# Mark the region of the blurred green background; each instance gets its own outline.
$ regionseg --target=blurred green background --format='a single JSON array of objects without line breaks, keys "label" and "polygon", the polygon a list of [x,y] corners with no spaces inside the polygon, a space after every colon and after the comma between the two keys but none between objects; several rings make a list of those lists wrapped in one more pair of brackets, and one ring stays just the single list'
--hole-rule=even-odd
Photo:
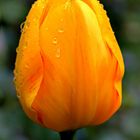
[{"label": "blurred green background", "polygon": [[[126,68],[125,76],[123,82],[123,103],[120,109],[110,120],[103,124],[99,126],[80,129],[76,135],[77,140],[140,140],[140,0],[100,0],[104,4],[110,18],[111,23],[116,35],[117,39],[119,43],[124,57]],[[15,89],[13,83],[13,72],[16,53],[16,48],[18,45],[20,34],[20,24],[24,21],[33,1],[29,0],[0,0],[0,140],[58,140],[59,136],[57,133],[47,129],[45,129],[35,124],[27,118],[22,110],[15,93]]]}]

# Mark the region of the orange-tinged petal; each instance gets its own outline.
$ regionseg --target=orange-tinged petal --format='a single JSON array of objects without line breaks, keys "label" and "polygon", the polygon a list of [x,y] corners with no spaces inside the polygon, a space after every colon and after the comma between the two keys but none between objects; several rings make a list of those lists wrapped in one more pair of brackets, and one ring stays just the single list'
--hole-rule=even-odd
[{"label": "orange-tinged petal", "polygon": [[17,90],[17,93],[20,98],[19,98],[24,109],[28,116],[32,118],[33,120],[37,121],[36,113],[34,111],[31,107],[33,101],[39,89],[43,76],[43,68],[42,61],[40,53],[39,36],[39,31],[40,17],[42,13],[43,9],[43,3],[42,3],[39,1],[37,1],[33,6],[28,16],[23,29],[22,30],[22,35],[20,41],[19,46],[17,49],[17,56],[15,70],[15,82]]},{"label": "orange-tinged petal", "polygon": [[90,6],[95,13],[98,20],[98,21],[104,42],[108,44],[108,48],[109,46],[112,51],[114,55],[118,61],[121,72],[121,73],[120,79],[124,73],[124,64],[121,52],[115,37],[114,34],[114,33],[111,27],[108,16],[107,16],[106,12],[103,8],[103,5],[98,2],[100,1],[96,0],[82,0]]},{"label": "orange-tinged petal", "polygon": [[73,14],[72,13],[72,9],[70,5],[62,3],[61,5],[57,6],[55,4],[55,8],[51,8],[47,15],[47,16],[42,22],[42,23],[40,27],[40,43],[42,54],[44,68],[43,75],[43,80],[37,95],[34,101],[32,106],[39,114],[44,125],[55,130],[60,131],[67,129],[74,128],[72,127],[73,123],[72,114],[71,110],[72,110],[71,104],[74,84],[74,79],[75,75],[74,70],[74,57],[73,59],[74,53],[74,48],[75,44],[74,41],[73,41],[76,35],[75,29],[73,24],[74,24]]},{"label": "orange-tinged petal", "polygon": [[99,124],[109,119],[120,106],[122,97],[121,92],[121,84],[124,71],[124,66],[122,56],[118,45],[105,12],[100,4],[95,0],[94,1],[88,0],[77,0],[73,1],[69,0],[38,0],[34,5],[31,10],[25,24],[19,45],[16,63],[15,74],[17,91],[19,94],[21,103],[25,111],[30,118],[44,126],[57,131],[61,131],[75,129],[89,125]]},{"label": "orange-tinged petal", "polygon": [[[76,95],[75,99],[77,99],[75,103],[77,102],[75,110],[76,108],[75,114],[77,114],[77,120],[75,120],[81,124],[90,124],[91,121],[92,123],[92,119],[96,118],[96,114],[100,115],[101,114],[109,115],[103,117],[102,122],[109,118],[112,114],[110,113],[111,111],[115,112],[117,108],[111,109],[110,108],[114,102],[114,100],[118,104],[120,104],[121,100],[120,102],[121,97],[113,99],[113,97],[119,96],[116,94],[116,90],[114,88],[114,76],[116,69],[117,61],[113,54],[105,43],[102,37],[99,24],[95,14],[89,6],[85,3],[79,0],[80,1],[77,0],[76,3],[77,5],[75,9],[77,14],[76,17],[79,24],[78,25],[79,41],[77,45],[78,47],[77,63],[75,67],[77,67],[77,75],[78,79],[77,84],[75,87],[77,87]],[[98,105],[99,107],[101,103],[105,108],[101,110],[101,108],[98,109]],[[96,112],[100,110],[100,114]],[[80,57],[81,54],[81,59]]]}]

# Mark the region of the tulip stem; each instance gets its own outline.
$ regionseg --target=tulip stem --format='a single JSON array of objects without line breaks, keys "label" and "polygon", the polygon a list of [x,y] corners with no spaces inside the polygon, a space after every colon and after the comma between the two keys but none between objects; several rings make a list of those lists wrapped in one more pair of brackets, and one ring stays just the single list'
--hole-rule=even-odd
[{"label": "tulip stem", "polygon": [[76,131],[64,131],[59,133],[60,135],[61,140],[73,140],[73,139],[75,132]]}]

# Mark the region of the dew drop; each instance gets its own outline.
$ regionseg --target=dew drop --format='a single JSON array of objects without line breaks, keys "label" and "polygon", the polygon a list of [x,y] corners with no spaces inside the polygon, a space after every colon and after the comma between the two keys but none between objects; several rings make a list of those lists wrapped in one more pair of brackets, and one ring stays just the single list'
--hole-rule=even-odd
[{"label": "dew drop", "polygon": [[27,29],[30,25],[30,22],[28,21],[27,20],[26,27]]},{"label": "dew drop", "polygon": [[104,8],[104,5],[102,4],[100,4],[101,8],[105,9]]},{"label": "dew drop", "polygon": [[[18,72],[15,68],[14,73],[14,75],[18,74]],[[13,79],[16,80],[16,78]]]},{"label": "dew drop", "polygon": [[20,98],[20,95],[17,91],[17,97]]},{"label": "dew drop", "polygon": [[30,25],[30,22],[28,21],[26,22],[24,22],[20,25],[21,33],[23,33],[27,30]]},{"label": "dew drop", "polygon": [[66,10],[70,5],[70,0],[69,0],[65,3],[64,10]]},{"label": "dew drop", "polygon": [[37,22],[37,19],[39,18],[36,17],[34,18],[33,19],[34,24],[38,23]]},{"label": "dew drop", "polygon": [[23,27],[24,29],[25,22],[23,22],[23,24],[22,22],[20,26],[21,32],[22,34],[23,31]]},{"label": "dew drop", "polygon": [[58,29],[59,34],[60,33],[63,33],[65,31],[62,29]]},{"label": "dew drop", "polygon": [[60,58],[61,54],[61,52],[60,48],[57,48],[56,51],[56,57],[59,58]]},{"label": "dew drop", "polygon": [[32,8],[36,7],[35,6],[35,4],[32,4]]},{"label": "dew drop", "polygon": [[[16,82],[16,77],[14,77],[13,79],[14,85]],[[15,75],[15,72],[14,73]]]},{"label": "dew drop", "polygon": [[52,43],[53,43],[55,46],[58,42],[56,38],[54,38]]},{"label": "dew drop", "polygon": [[19,51],[19,47],[16,48],[16,53],[20,52]]}]

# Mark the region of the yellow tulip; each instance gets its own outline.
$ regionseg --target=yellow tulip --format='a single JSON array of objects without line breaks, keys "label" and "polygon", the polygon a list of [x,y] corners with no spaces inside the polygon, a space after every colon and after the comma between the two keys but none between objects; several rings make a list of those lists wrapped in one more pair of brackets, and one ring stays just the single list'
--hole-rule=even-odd
[{"label": "yellow tulip", "polygon": [[109,119],[118,109],[120,107],[122,98],[122,79],[124,72],[124,65],[122,55],[109,22],[109,20],[103,7],[97,0],[37,0],[31,9],[25,23],[17,51],[17,56],[15,70],[15,83],[18,97],[26,114],[34,121],[45,127],[58,131],[71,130],[90,125],[97,125],[102,123]]}]

